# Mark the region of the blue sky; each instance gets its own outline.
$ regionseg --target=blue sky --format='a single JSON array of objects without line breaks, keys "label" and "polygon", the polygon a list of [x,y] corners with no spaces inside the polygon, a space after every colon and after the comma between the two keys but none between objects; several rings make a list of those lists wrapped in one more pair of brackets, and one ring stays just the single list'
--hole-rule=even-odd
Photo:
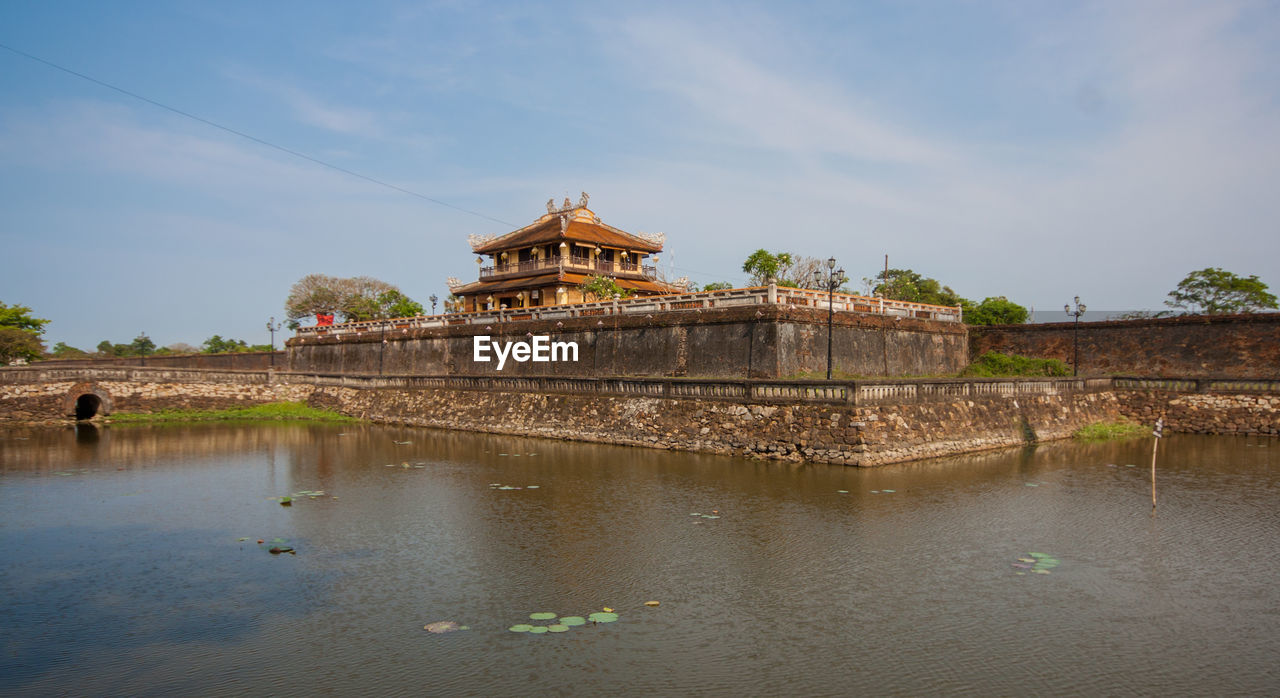
[{"label": "blue sky", "polygon": [[1188,271],[1216,265],[1280,287],[1280,5],[1263,2],[1021,2],[611,3],[53,2],[0,4],[0,43],[239,132],[458,207],[451,208],[322,167],[0,49],[0,301],[29,305],[50,321],[45,340],[91,348],[100,341],[127,342],[144,330],[159,344],[199,343],[213,334],[265,343],[267,317],[281,317],[288,287],[306,273],[381,277],[419,301],[447,294],[445,278],[476,276],[467,234],[505,232],[535,220],[547,199],[591,193],[591,206],[606,222],[630,231],[667,233],[663,270],[671,277],[742,283],[741,262],[757,247],[838,259],[854,280],[874,275],[884,261],[940,279],[968,298],[1004,295],[1047,315],[1078,294],[1093,309],[1157,308]]}]

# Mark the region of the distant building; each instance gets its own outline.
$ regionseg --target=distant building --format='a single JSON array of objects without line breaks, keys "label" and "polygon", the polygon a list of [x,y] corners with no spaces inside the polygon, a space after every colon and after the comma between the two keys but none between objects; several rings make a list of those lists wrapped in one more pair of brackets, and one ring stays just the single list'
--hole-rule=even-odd
[{"label": "distant building", "polygon": [[479,280],[465,284],[454,278],[449,278],[449,288],[460,300],[459,311],[468,312],[578,303],[596,299],[585,298],[581,286],[592,276],[612,277],[619,287],[640,296],[680,293],[686,289],[657,280],[655,265],[664,243],[663,234],[631,234],[603,223],[587,206],[588,195],[584,192],[576,206],[567,197],[559,208],[552,199],[547,202],[547,213],[530,225],[500,236],[469,236],[472,249],[478,256]]}]

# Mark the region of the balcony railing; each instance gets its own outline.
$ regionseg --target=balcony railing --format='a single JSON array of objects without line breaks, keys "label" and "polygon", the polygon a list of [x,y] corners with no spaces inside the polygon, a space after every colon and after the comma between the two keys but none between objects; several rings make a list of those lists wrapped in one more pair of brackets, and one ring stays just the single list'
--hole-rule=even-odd
[{"label": "balcony railing", "polygon": [[792,308],[805,307],[826,310],[829,306],[836,311],[926,319],[957,323],[962,321],[961,307],[947,307],[838,293],[832,294],[813,290],[768,286],[737,289],[644,297],[622,300],[509,309],[345,323],[337,325],[302,327],[296,332],[299,337],[333,336],[456,325],[481,325],[520,320],[552,320],[566,318],[629,314],[642,314],[759,305],[780,305]]},{"label": "balcony railing", "polygon": [[481,267],[479,276],[480,280],[486,280],[546,270],[568,270],[585,273],[606,274],[641,274],[652,281],[656,275],[656,267],[626,260],[612,261],[598,259],[594,261],[586,257],[573,256],[535,260],[531,260]]}]

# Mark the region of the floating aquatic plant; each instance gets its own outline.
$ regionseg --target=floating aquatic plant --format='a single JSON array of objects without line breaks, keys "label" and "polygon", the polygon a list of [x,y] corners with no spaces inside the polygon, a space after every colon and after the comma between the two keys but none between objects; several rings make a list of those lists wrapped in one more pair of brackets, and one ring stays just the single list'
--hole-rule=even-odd
[{"label": "floating aquatic plant", "polygon": [[546,627],[548,632],[556,633],[567,632],[570,628],[569,626],[562,624],[553,624]]},{"label": "floating aquatic plant", "polygon": [[534,626],[527,624],[518,624],[510,627],[508,631],[520,633],[530,632]]},{"label": "floating aquatic plant", "polygon": [[584,625],[587,621],[584,617],[578,616],[568,616],[559,618],[559,624],[568,627],[579,626]]},{"label": "floating aquatic plant", "polygon": [[538,612],[530,614],[530,619],[535,620],[549,620],[557,618],[557,613],[548,612]]},{"label": "floating aquatic plant", "polygon": [[617,621],[619,618],[618,614],[610,612],[596,612],[588,615],[588,620],[595,623],[608,623]]},{"label": "floating aquatic plant", "polygon": [[1039,574],[1051,574],[1050,570],[1056,567],[1060,564],[1060,560],[1042,552],[1030,552],[1018,558],[1016,562],[1011,565],[1021,571],[1015,573],[1022,576],[1028,572]]},{"label": "floating aquatic plant", "polygon": [[548,632],[548,628],[545,626],[534,626],[528,631],[532,634],[543,634]]}]

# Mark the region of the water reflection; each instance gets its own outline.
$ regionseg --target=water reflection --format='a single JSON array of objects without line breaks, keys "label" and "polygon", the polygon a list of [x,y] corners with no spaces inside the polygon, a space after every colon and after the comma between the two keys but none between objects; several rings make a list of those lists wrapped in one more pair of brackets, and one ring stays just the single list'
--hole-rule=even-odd
[{"label": "water reflection", "polygon": [[[867,470],[404,428],[302,424],[234,425],[0,430],[0,590],[9,606],[0,619],[7,650],[0,664],[6,688],[26,693],[300,693],[320,683],[333,692],[496,694],[521,689],[576,693],[905,693],[1266,692],[1270,660],[1280,648],[1273,578],[1280,565],[1272,540],[1280,530],[1274,439],[1172,436],[1161,450],[1160,511],[1149,515],[1149,440],[1088,445],[1067,443]],[[546,638],[505,632],[534,610],[583,615],[606,605],[622,612],[622,621]],[[1052,574],[1017,576],[1010,563],[1034,550],[1063,560]],[[424,623],[454,619],[474,629],[442,637],[425,634]],[[299,555],[271,556],[255,542],[286,538]],[[303,490],[324,491],[283,508],[274,498]]]}]

